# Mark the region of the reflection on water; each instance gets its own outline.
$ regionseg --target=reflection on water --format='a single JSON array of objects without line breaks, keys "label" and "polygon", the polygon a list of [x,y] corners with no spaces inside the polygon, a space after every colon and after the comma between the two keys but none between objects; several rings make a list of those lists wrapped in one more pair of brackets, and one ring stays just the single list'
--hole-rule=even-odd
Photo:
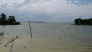
[{"label": "reflection on water", "polygon": [[[0,32],[3,32],[7,35],[8,32],[10,37],[12,34],[12,36],[21,35],[21,38],[19,40],[15,41],[14,51],[17,52],[21,52],[19,51],[26,52],[24,51],[28,52],[32,52],[30,51],[35,52],[92,52],[92,26],[88,26],[76,25],[65,24],[55,23],[31,23],[32,32],[33,36],[31,40],[30,36],[31,38],[29,24],[27,23],[22,24],[24,25],[7,26],[0,26]],[[26,49],[23,48],[26,47]]]}]

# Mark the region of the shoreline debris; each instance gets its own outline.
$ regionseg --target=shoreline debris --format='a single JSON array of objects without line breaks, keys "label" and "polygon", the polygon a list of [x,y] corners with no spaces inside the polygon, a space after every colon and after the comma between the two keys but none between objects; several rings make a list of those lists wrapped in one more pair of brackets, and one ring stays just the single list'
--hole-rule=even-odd
[{"label": "shoreline debris", "polygon": [[2,32],[1,31],[0,36],[3,36],[5,34]]}]

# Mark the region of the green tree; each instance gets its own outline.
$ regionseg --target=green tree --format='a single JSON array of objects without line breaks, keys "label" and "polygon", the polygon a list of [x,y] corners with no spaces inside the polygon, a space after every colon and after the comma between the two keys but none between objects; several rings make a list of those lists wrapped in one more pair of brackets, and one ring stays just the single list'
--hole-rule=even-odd
[{"label": "green tree", "polygon": [[86,24],[91,25],[92,25],[92,18],[88,19],[84,19],[78,18],[80,19],[75,19],[74,22],[75,24],[79,24],[88,25]]},{"label": "green tree", "polygon": [[82,19],[80,17],[79,19],[75,19],[74,22],[76,24],[81,24],[82,23]]},{"label": "green tree", "polygon": [[79,20],[77,19],[75,19],[74,23],[77,24],[79,24]]},{"label": "green tree", "polygon": [[82,20],[81,24],[85,25],[86,23],[86,19],[82,19]]},{"label": "green tree", "polygon": [[5,14],[3,12],[0,16],[0,24],[5,25],[9,25],[7,24],[12,25],[19,25],[20,23],[21,22],[16,22],[16,20],[14,16],[9,16],[9,18],[7,19]]},{"label": "green tree", "polygon": [[92,24],[92,18],[91,18],[87,20],[88,25],[89,24]]},{"label": "green tree", "polygon": [[6,16],[3,12],[1,15],[1,22],[2,24],[6,24],[7,23]]},{"label": "green tree", "polygon": [[3,12],[1,15],[2,17],[1,18],[2,20],[6,20],[6,16]]},{"label": "green tree", "polygon": [[16,21],[15,17],[13,16],[9,16],[8,22],[9,21],[11,23],[15,23]]}]

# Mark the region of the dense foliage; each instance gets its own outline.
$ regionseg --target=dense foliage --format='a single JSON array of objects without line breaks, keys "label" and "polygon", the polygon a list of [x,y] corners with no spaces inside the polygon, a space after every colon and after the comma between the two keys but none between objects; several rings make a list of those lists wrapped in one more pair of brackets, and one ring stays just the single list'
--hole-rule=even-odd
[{"label": "dense foliage", "polygon": [[78,18],[80,19],[75,19],[74,22],[75,24],[80,25],[92,25],[92,18],[88,19],[84,19]]},{"label": "dense foliage", "polygon": [[14,16],[9,16],[8,20],[6,16],[3,12],[0,16],[0,25],[16,25],[20,24],[20,22],[16,22],[16,20]]}]

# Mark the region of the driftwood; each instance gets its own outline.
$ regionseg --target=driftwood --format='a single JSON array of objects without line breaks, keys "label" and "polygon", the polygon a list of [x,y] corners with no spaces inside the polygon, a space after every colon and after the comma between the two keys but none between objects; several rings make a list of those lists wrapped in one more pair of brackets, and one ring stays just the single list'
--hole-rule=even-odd
[{"label": "driftwood", "polygon": [[5,34],[2,32],[1,31],[0,36],[3,36]]},{"label": "driftwood", "polygon": [[21,36],[16,36],[16,38],[14,38],[10,41],[6,43],[4,47],[5,47],[10,43],[15,41],[13,40],[15,40]]},{"label": "driftwood", "polygon": [[5,47],[10,43],[12,43],[12,46],[9,47],[11,47],[10,52],[13,52],[14,41],[21,36],[16,36],[16,37],[12,39],[12,40],[7,43],[6,43],[4,47]]},{"label": "driftwood", "polygon": [[10,52],[14,52],[11,50],[13,50],[14,40],[12,41],[12,45],[10,51]]},{"label": "driftwood", "polygon": [[6,43],[4,47],[6,47],[9,43],[13,42],[16,38],[13,38],[12,40],[7,43]]}]

